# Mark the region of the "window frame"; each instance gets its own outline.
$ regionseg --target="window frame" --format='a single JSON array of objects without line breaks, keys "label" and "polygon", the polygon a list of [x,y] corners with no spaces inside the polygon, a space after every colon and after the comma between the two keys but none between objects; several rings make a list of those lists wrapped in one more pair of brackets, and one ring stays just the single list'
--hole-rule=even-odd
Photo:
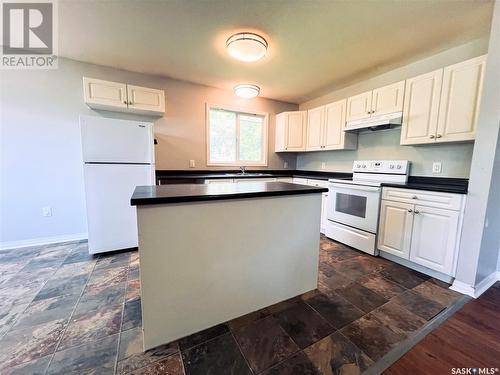
[{"label": "window frame", "polygon": [[[268,166],[268,150],[269,146],[268,141],[268,124],[269,114],[264,112],[258,112],[231,106],[206,103],[206,137],[205,141],[206,149],[206,166],[224,166],[228,167],[241,166]],[[236,155],[239,159],[240,137],[240,127],[239,114],[247,115],[262,116],[263,118],[263,136],[262,140],[263,158],[261,161],[238,161],[225,163],[221,162],[210,162],[210,109],[217,109],[237,113],[236,130],[237,137],[236,140]]]}]

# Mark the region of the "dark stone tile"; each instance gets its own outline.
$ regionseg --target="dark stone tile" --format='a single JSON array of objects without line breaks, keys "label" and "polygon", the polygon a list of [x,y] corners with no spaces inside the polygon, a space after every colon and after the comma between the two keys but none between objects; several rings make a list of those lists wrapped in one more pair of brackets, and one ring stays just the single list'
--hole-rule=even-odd
[{"label": "dark stone tile", "polygon": [[67,324],[67,320],[55,320],[41,325],[14,330],[11,330],[2,337],[0,348],[0,368],[5,367],[11,367],[37,359],[51,354],[54,352]]},{"label": "dark stone tile", "polygon": [[141,293],[140,280],[138,279],[132,279],[134,280],[129,280],[127,284],[126,299],[128,301],[139,298],[141,297]]},{"label": "dark stone tile", "polygon": [[137,370],[131,373],[131,375],[184,375],[184,373],[181,359],[179,354],[174,354],[153,364]]},{"label": "dark stone tile", "polygon": [[79,302],[75,312],[77,315],[103,309],[109,306],[116,305],[124,302],[125,290],[126,282],[109,285],[87,285]]},{"label": "dark stone tile", "polygon": [[301,300],[301,298],[299,297],[294,297],[289,299],[288,299],[272,305],[267,307],[265,310],[270,314],[276,314],[289,308],[293,306],[297,301]]},{"label": "dark stone tile", "polygon": [[351,259],[336,263],[332,265],[335,270],[348,277],[354,280],[358,278],[366,275],[372,273],[379,272],[391,265],[386,259],[370,256],[362,255]]},{"label": "dark stone tile", "polygon": [[366,315],[343,328],[340,332],[371,358],[374,362],[378,360],[387,353],[399,342],[405,339],[406,336],[393,331],[386,326],[372,315]]},{"label": "dark stone tile", "polygon": [[358,283],[371,290],[375,292],[388,300],[405,291],[406,289],[400,285],[386,279],[379,274],[371,274],[362,277],[357,280]]},{"label": "dark stone tile", "polygon": [[230,329],[234,330],[236,329],[244,326],[255,321],[266,317],[269,316],[269,311],[266,309],[262,309],[242,316],[234,319],[228,322]]},{"label": "dark stone tile", "polygon": [[124,252],[120,253],[106,255],[102,255],[98,258],[95,269],[97,270],[128,266],[130,258],[130,252]]},{"label": "dark stone tile", "polygon": [[122,332],[123,331],[140,326],[141,326],[142,322],[141,298],[125,302],[124,309],[122,328]]},{"label": "dark stone tile", "polygon": [[338,294],[346,299],[354,305],[363,311],[367,313],[380,306],[387,302],[387,299],[367,288],[355,282],[343,288],[336,291]]},{"label": "dark stone tile", "polygon": [[266,371],[262,374],[269,375],[320,375],[323,374],[319,371],[317,369],[310,360],[303,352],[299,352],[290,358]]},{"label": "dark stone tile", "polygon": [[88,277],[87,275],[78,275],[80,276],[62,278],[58,279],[49,280],[35,297],[35,301],[59,296],[66,295],[80,295],[87,281]]},{"label": "dark stone tile", "polygon": [[234,331],[235,336],[245,357],[248,361],[253,371],[258,373],[282,361],[300,349],[297,346],[289,336],[280,326],[278,322],[274,317],[270,316],[247,325]]},{"label": "dark stone tile", "polygon": [[22,271],[28,272],[32,272],[38,269],[44,269],[48,268],[57,267],[61,265],[68,253],[67,249],[62,251],[59,251],[43,255],[39,255],[30,260],[23,268]]},{"label": "dark stone tile", "polygon": [[432,300],[444,306],[450,306],[460,298],[461,294],[450,289],[448,289],[448,284],[443,284],[447,286],[443,287],[436,283],[430,280],[423,283],[412,289],[416,292],[427,298]]},{"label": "dark stone tile", "polygon": [[42,287],[50,276],[56,269],[43,269],[36,272],[20,272],[0,286],[0,307],[3,308],[12,305],[22,304],[31,302],[37,295]]},{"label": "dark stone tile", "polygon": [[88,276],[92,271],[94,267],[94,262],[80,262],[76,263],[63,264],[51,277],[51,279],[57,279],[71,277],[79,276],[83,275]]},{"label": "dark stone tile", "polygon": [[128,279],[130,280],[135,279],[139,279],[140,277],[140,270],[138,265],[136,266],[131,266],[129,269]]},{"label": "dark stone tile", "polygon": [[393,301],[411,311],[415,314],[427,320],[431,319],[439,313],[445,308],[444,306],[432,300],[431,300],[412,290],[409,290],[404,293],[394,298]]},{"label": "dark stone tile", "polygon": [[324,318],[337,329],[341,328],[362,316],[365,313],[343,298],[334,294],[325,295],[324,293],[307,300],[307,303],[312,307]]},{"label": "dark stone tile", "polygon": [[200,344],[212,339],[221,335],[229,332],[229,327],[225,324],[220,324],[215,326],[193,334],[185,337],[178,340],[180,349],[183,351]]},{"label": "dark stone tile", "polygon": [[93,262],[97,261],[98,256],[91,254],[89,254],[87,246],[83,247],[80,247],[75,250],[64,260],[64,264],[68,264],[84,262]]},{"label": "dark stone tile", "polygon": [[171,355],[179,352],[178,344],[175,342],[157,347],[153,349],[143,352],[143,336],[141,327],[138,327],[122,332],[120,336],[119,352],[118,356],[117,373],[120,374],[125,374],[144,367],[164,359]]},{"label": "dark stone tile", "polygon": [[119,332],[123,305],[119,304],[120,305],[110,306],[104,309],[83,314],[73,316],[62,339],[58,348],[58,351],[71,347],[80,345],[103,338],[103,337],[115,334]]},{"label": "dark stone tile", "polygon": [[420,317],[398,304],[393,300],[370,313],[375,318],[393,331],[397,332],[403,335],[408,336],[412,333],[423,327],[426,322],[426,320]]},{"label": "dark stone tile", "polygon": [[319,271],[318,282],[318,286],[321,291],[334,291],[341,288],[345,287],[353,281],[341,273],[336,272],[332,266],[328,264],[320,264]]},{"label": "dark stone tile", "polygon": [[79,297],[75,295],[63,295],[32,302],[18,319],[13,329],[18,329],[28,327],[32,327],[41,324],[56,320],[63,320],[68,321]]},{"label": "dark stone tile", "polygon": [[128,266],[122,266],[120,267],[103,268],[96,270],[92,273],[87,286],[103,287],[101,286],[111,286],[111,285],[124,283],[127,279]]},{"label": "dark stone tile", "polygon": [[75,347],[62,351],[58,351],[54,356],[48,370],[47,374],[98,374],[100,375],[113,374],[115,362],[117,354],[117,349],[118,335],[116,334],[97,341],[93,341],[81,346]]},{"label": "dark stone tile", "polygon": [[23,303],[25,304],[8,305],[0,309],[0,338],[10,329],[23,313],[29,305],[28,303]]},{"label": "dark stone tile", "polygon": [[303,302],[298,302],[292,307],[276,315],[276,317],[279,321],[281,326],[290,336],[298,346],[302,349],[308,346],[333,332],[336,329],[331,325],[309,306]]},{"label": "dark stone tile", "polygon": [[215,374],[219,375],[230,374],[246,374],[251,375],[251,372],[239,349],[237,344],[231,334],[228,333],[182,352],[182,356],[186,372],[186,375],[196,375]]},{"label": "dark stone tile", "polygon": [[304,349],[305,353],[321,374],[327,375],[342,374],[360,374],[373,364],[372,360],[356,346],[339,332],[337,332]]},{"label": "dark stone tile", "polygon": [[1,370],[2,375],[44,375],[46,371],[50,361],[52,355],[49,355],[20,365],[8,368]]},{"label": "dark stone tile", "polygon": [[398,264],[393,264],[393,265],[381,271],[380,274],[387,279],[401,285],[406,288],[409,289],[413,288],[422,283],[430,278],[429,276],[423,274],[406,267],[402,266]]}]

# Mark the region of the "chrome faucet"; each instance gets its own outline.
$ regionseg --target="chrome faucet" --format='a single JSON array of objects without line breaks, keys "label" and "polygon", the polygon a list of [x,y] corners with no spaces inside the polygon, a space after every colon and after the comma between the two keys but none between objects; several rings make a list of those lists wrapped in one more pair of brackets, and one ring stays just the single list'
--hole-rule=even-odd
[{"label": "chrome faucet", "polygon": [[246,172],[246,167],[244,166],[240,166],[241,174],[245,174],[246,173],[245,170]]}]

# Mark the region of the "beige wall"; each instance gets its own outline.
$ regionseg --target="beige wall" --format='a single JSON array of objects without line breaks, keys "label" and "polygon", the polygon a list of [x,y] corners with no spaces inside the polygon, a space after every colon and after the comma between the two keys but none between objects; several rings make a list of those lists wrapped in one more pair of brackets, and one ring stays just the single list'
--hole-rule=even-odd
[{"label": "beige wall", "polygon": [[[303,153],[299,154],[297,161],[297,168],[320,170],[322,162],[326,163],[326,169],[334,171],[351,171],[353,160],[372,159],[407,159],[412,162],[411,175],[432,175],[432,161],[441,161],[443,169],[440,177],[469,177],[473,147],[473,143],[414,146],[399,146],[400,128],[396,128],[392,130],[374,132],[366,131],[360,132],[358,149],[354,151],[338,151]],[[348,86],[334,90],[326,95],[301,104],[300,109],[305,110],[396,82],[486,53],[488,46],[488,38],[483,38],[445,51],[430,57]]]},{"label": "beige wall", "polygon": [[[89,109],[83,102],[82,77],[86,76],[156,88],[164,89],[166,94],[166,116],[155,120],[155,130],[159,143],[156,147],[157,169],[188,169],[190,159],[196,160],[197,168],[205,169],[205,102],[210,102],[223,105],[229,105],[270,114],[269,141],[269,168],[282,169],[284,160],[288,160],[290,169],[295,167],[295,155],[282,156],[274,153],[274,114],[287,110],[295,110],[299,106],[260,98],[248,101],[236,98],[231,92],[185,82],[79,62],[61,58],[58,70],[10,70],[1,72],[0,113],[1,134],[0,222],[0,243],[36,239],[66,240],[87,235],[79,122],[79,115],[89,115],[128,119],[145,119],[145,117]],[[45,205],[52,207],[53,216],[42,217],[42,209]]]}]

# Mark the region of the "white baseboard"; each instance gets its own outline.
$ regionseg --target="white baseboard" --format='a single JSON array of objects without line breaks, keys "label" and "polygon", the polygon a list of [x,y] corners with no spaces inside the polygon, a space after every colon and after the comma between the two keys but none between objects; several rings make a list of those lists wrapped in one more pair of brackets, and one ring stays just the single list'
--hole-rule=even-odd
[{"label": "white baseboard", "polygon": [[88,233],[74,233],[76,234],[63,235],[47,237],[37,238],[26,240],[14,241],[10,241],[0,242],[0,250],[5,250],[9,249],[27,247],[34,246],[38,246],[50,244],[63,242],[83,240],[88,238]]},{"label": "white baseboard", "polygon": [[455,280],[450,288],[451,289],[460,293],[468,295],[474,298],[477,298],[483,293],[497,281],[500,281],[500,272],[497,271],[492,273],[475,286],[472,286],[460,281]]}]

